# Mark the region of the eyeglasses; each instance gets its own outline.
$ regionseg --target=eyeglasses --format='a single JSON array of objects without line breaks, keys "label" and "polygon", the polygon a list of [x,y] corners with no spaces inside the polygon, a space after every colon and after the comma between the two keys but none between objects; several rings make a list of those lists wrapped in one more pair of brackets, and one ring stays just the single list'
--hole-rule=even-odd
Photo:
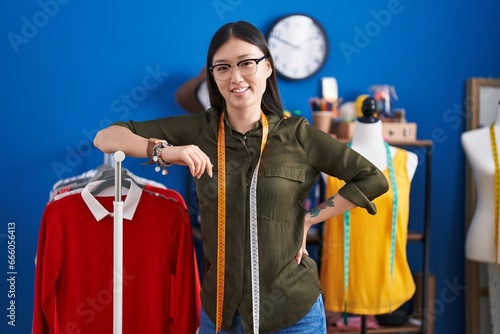
[{"label": "eyeglasses", "polygon": [[[240,74],[243,76],[250,76],[256,73],[258,64],[263,60],[269,57],[265,55],[258,59],[247,59],[239,61],[236,65]],[[209,69],[212,72],[216,79],[221,80],[226,80],[230,79],[231,75],[231,70],[232,64],[215,64],[217,65],[210,66]]]}]

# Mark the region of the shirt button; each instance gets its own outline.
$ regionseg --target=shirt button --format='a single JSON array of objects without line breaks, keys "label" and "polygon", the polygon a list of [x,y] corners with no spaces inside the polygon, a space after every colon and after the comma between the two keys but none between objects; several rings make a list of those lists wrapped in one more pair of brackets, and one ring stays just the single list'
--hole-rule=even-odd
[{"label": "shirt button", "polygon": [[242,139],[247,140],[247,136],[246,135],[242,137],[244,138]]}]

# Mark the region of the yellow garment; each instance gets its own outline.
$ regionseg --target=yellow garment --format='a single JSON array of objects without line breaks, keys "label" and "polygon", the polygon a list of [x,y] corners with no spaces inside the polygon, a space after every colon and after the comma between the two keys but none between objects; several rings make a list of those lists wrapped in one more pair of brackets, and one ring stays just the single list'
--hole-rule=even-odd
[{"label": "yellow garment", "polygon": [[[377,208],[377,215],[369,215],[364,208],[356,208],[350,211],[350,240],[348,297],[346,302],[344,290],[344,215],[340,215],[326,221],[325,225],[320,278],[325,299],[325,308],[330,311],[343,312],[347,301],[347,312],[362,315],[374,315],[388,313],[396,309],[411,298],[415,291],[415,284],[407,261],[406,252],[409,210],[410,180],[407,170],[407,160],[408,152],[402,149],[396,148],[396,153],[393,158],[393,163],[398,194],[398,212],[396,226],[396,241],[394,259],[394,271],[391,283],[390,270],[391,236],[393,193],[392,187],[384,194],[373,201]],[[326,198],[332,197],[345,182],[333,177],[327,177]],[[389,172],[387,168],[383,173],[389,181]]]}]

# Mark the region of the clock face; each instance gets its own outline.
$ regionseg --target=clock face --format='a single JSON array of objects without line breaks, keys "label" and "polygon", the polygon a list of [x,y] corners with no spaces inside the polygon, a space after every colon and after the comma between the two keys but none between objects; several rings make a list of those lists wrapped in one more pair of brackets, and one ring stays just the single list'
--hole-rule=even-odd
[{"label": "clock face", "polygon": [[280,75],[288,79],[297,80],[307,78],[315,74],[323,65],[327,57],[328,51],[328,40],[325,32],[321,25],[315,20],[307,15],[299,14],[294,14],[283,17],[273,24],[268,35],[268,42],[277,72]]}]

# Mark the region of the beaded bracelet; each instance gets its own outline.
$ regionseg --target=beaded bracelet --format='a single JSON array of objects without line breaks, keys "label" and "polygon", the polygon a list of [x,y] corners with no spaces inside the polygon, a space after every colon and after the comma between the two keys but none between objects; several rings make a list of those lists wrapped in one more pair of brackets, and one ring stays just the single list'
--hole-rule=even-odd
[{"label": "beaded bracelet", "polygon": [[172,166],[172,165],[173,164],[165,162],[161,157],[162,149],[168,146],[172,146],[172,145],[165,141],[162,142],[158,144],[156,144],[153,148],[153,161],[156,162],[157,166],[155,167],[155,171],[159,173],[161,169],[162,175],[167,175],[168,173],[167,169],[165,168]]},{"label": "beaded bracelet", "polygon": [[148,164],[156,163],[155,170],[157,172],[162,172],[162,175],[167,175],[169,170],[165,169],[173,164],[165,162],[161,157],[162,149],[168,146],[173,146],[164,140],[149,139],[148,144],[147,154],[151,159]]}]

